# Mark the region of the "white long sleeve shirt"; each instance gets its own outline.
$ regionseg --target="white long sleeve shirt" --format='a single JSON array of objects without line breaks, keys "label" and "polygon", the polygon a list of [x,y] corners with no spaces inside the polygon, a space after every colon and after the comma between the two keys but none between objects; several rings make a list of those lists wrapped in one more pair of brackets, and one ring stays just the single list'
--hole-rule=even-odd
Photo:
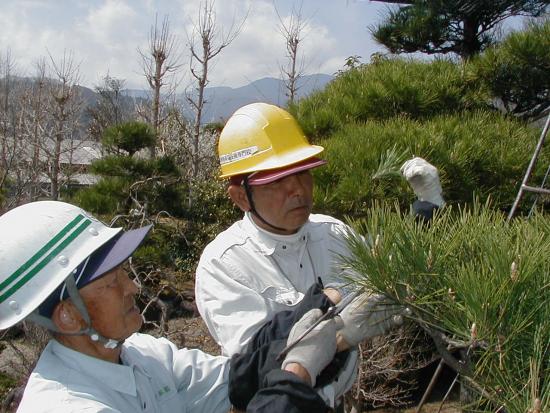
[{"label": "white long sleeve shirt", "polygon": [[212,336],[221,347],[224,354],[229,356],[242,351],[256,332],[279,311],[291,310],[300,302],[308,288],[321,278],[325,286],[342,281],[338,277],[342,274],[338,264],[340,255],[348,256],[349,252],[344,236],[349,227],[337,219],[325,215],[313,214],[297,233],[287,236],[270,233],[258,227],[247,212],[245,217],[220,234],[205,248],[198,265],[196,276],[196,301],[198,309]]},{"label": "white long sleeve shirt", "polygon": [[[302,299],[307,290],[320,278],[325,287],[342,283],[339,261],[341,256],[350,256],[344,235],[350,228],[341,221],[326,215],[311,214],[308,221],[297,233],[288,236],[273,234],[262,229],[255,224],[247,212],[243,219],[237,222],[220,234],[205,248],[197,267],[195,290],[197,307],[212,336],[221,347],[223,354],[230,356],[243,351],[256,332],[277,313],[284,310],[292,310]],[[358,354],[354,349],[336,381],[318,390],[321,397],[334,408],[334,401],[350,389],[355,379],[358,365]]]},{"label": "white long sleeve shirt", "polygon": [[123,343],[120,365],[91,357],[66,347],[53,339],[48,343],[28,381],[18,413],[51,413],[104,412],[116,413],[153,412],[158,413],[227,412],[230,407],[227,382],[229,367],[228,358],[221,356],[210,356],[198,350],[179,349],[168,340],[143,334],[134,334]]}]

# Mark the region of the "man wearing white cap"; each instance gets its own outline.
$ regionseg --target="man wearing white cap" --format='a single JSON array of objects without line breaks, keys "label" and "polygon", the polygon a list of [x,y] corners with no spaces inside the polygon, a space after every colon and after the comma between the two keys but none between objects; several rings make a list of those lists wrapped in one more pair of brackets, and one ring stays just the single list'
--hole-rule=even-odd
[{"label": "man wearing white cap", "polygon": [[[18,412],[24,413],[69,412],[227,412],[233,404],[248,412],[303,413],[312,411],[327,412],[328,408],[312,387],[318,374],[332,359],[336,350],[336,320],[328,320],[320,324],[280,362],[273,357],[288,340],[269,343],[253,352],[236,355],[231,359],[224,356],[210,356],[198,350],[178,349],[168,340],[137,333],[142,324],[142,318],[135,302],[138,287],[129,277],[123,265],[149,232],[150,226],[125,232],[120,228],[110,228],[74,205],[55,201],[42,201],[19,206],[0,217],[0,329],[8,328],[26,318],[51,330],[53,337],[47,345],[29,379]],[[290,332],[289,342],[309,328],[320,315],[320,310],[312,310],[297,322]],[[245,395],[243,388],[253,389]]]}]

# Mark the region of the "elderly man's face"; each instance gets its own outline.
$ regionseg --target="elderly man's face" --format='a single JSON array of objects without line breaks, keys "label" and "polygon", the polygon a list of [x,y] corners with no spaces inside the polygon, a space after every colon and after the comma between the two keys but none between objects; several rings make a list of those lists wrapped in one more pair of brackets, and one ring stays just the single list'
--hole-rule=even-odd
[{"label": "elderly man's face", "polygon": [[258,225],[272,232],[288,235],[297,232],[302,225],[307,221],[312,209],[313,179],[309,169],[283,178],[269,184],[251,187],[254,204],[257,211],[267,222],[285,230],[278,230],[267,226],[259,220],[255,220]]},{"label": "elderly man's face", "polygon": [[80,289],[79,291],[87,307],[93,327],[103,336],[117,340],[121,340],[125,339],[140,329],[143,321],[140,313],[135,301],[135,296],[139,290],[135,283],[130,279],[126,270],[121,265],[103,276]]}]

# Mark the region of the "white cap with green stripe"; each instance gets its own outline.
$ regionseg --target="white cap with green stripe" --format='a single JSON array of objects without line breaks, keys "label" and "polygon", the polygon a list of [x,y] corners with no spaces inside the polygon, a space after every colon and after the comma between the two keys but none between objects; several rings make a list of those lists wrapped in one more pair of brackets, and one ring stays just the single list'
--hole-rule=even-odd
[{"label": "white cap with green stripe", "polygon": [[118,234],[123,229],[108,227],[78,207],[63,202],[53,201],[39,201],[20,206],[0,216],[0,330],[14,325],[29,315],[84,261],[95,251]]}]

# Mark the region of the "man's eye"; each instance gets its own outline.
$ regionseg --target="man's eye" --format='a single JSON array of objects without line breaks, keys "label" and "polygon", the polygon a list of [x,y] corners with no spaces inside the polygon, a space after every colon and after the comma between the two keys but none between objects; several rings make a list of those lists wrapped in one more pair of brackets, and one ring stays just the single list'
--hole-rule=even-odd
[{"label": "man's eye", "polygon": [[116,286],[117,282],[118,281],[116,276],[110,280],[109,279],[105,285],[103,285],[107,288],[110,288]]}]

